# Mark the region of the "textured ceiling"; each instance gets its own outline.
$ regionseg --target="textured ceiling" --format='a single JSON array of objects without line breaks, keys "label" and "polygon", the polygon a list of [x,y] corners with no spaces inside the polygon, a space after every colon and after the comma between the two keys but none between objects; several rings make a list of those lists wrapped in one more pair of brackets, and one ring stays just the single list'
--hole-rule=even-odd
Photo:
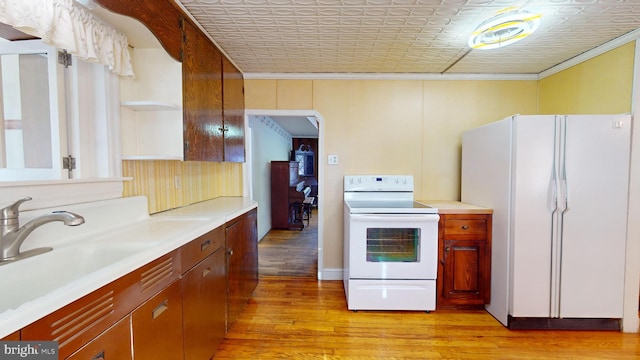
[{"label": "textured ceiling", "polygon": [[[537,74],[551,67],[640,27],[640,0],[538,0],[520,1],[488,0],[178,0],[182,5],[244,73],[360,73]],[[538,32],[520,42],[498,50],[469,50],[467,43],[468,37],[478,24],[505,8],[514,5],[543,15]]]}]

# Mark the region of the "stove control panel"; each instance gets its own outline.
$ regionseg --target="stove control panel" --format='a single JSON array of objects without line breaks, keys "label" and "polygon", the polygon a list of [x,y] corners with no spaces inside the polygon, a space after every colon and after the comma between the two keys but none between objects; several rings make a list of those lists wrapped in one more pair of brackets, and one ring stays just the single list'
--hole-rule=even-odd
[{"label": "stove control panel", "polygon": [[374,191],[413,191],[413,175],[349,175],[344,177],[344,191],[365,191],[369,192]]}]

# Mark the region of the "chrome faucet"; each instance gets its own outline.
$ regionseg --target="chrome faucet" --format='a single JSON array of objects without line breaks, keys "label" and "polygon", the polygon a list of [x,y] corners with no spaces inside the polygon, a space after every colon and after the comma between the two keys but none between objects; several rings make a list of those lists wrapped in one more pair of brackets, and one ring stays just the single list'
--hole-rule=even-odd
[{"label": "chrome faucet", "polygon": [[50,222],[60,221],[69,226],[76,226],[84,223],[84,217],[70,212],[62,211],[55,211],[51,213],[42,215],[30,221],[20,228],[19,223],[19,206],[25,202],[31,200],[30,196],[17,201],[10,205],[0,209],[0,264],[32,256],[53,250],[49,247],[32,249],[24,252],[20,252],[20,247],[29,234],[40,226]]}]

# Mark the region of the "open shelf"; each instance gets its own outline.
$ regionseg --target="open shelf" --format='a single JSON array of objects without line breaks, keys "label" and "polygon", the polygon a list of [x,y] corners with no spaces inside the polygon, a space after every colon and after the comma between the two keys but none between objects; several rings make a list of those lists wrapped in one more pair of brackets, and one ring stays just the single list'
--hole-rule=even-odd
[{"label": "open shelf", "polygon": [[135,111],[174,111],[181,110],[181,107],[175,104],[167,103],[156,101],[121,101],[121,106],[129,108]]}]

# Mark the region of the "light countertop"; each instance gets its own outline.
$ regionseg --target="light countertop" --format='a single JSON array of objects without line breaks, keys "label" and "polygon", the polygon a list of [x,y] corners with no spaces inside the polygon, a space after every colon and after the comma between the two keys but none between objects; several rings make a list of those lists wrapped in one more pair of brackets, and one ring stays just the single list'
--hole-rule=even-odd
[{"label": "light countertop", "polygon": [[54,247],[50,252],[0,266],[0,287],[12,290],[4,292],[0,300],[0,339],[121,277],[150,262],[175,250],[192,240],[257,207],[257,202],[241,197],[222,197],[149,216],[146,197],[129,197],[62,207],[20,212],[21,225],[40,215],[56,210],[71,211],[85,217],[85,223],[76,227],[65,226],[58,222],[45,224],[31,233],[22,246],[22,251],[43,246]]},{"label": "light countertop", "polygon": [[459,201],[447,200],[417,200],[417,201],[432,207],[437,208],[439,214],[492,214],[494,210],[487,208],[483,207],[465,203]]}]

